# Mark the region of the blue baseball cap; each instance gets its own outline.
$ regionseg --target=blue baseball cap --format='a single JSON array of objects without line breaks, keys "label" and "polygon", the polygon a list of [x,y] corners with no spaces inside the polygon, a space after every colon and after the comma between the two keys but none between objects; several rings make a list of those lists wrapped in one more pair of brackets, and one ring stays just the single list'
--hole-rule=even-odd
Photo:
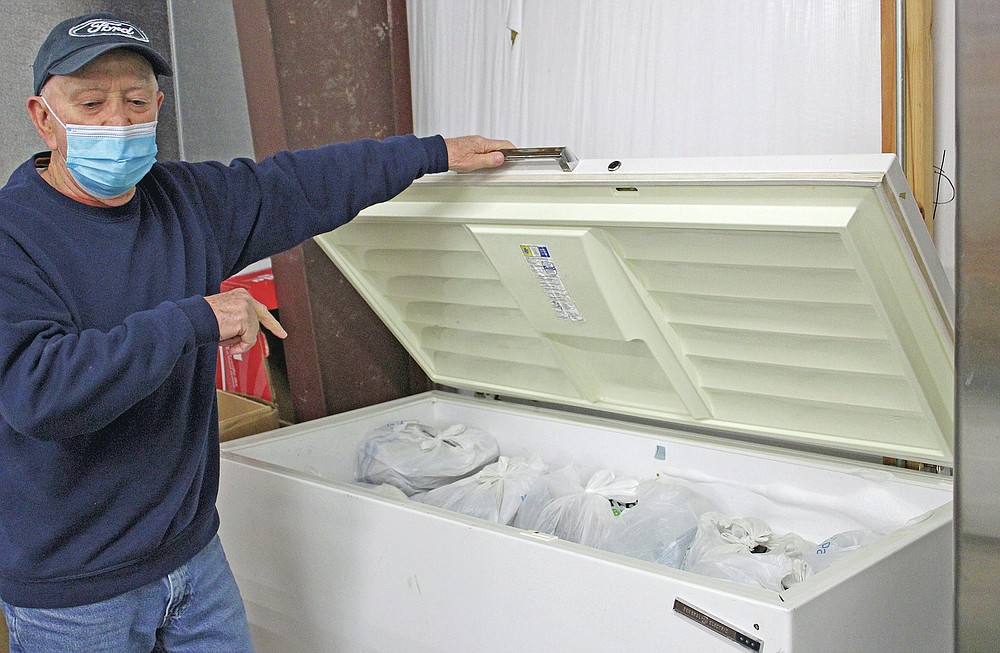
[{"label": "blue baseball cap", "polygon": [[137,26],[110,13],[101,12],[88,14],[61,22],[52,30],[39,49],[33,66],[34,78],[34,92],[37,96],[48,78],[54,75],[65,75],[73,73],[100,55],[114,49],[128,49],[143,55],[150,63],[155,74],[171,76],[172,70],[167,60],[152,47],[146,34]]}]

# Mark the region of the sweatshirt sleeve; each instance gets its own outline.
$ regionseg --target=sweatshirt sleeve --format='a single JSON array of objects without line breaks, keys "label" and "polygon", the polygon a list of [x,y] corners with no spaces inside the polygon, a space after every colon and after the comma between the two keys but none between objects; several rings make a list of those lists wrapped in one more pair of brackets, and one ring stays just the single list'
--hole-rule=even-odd
[{"label": "sweatshirt sleeve", "polygon": [[163,384],[182,355],[193,355],[198,347],[218,340],[218,326],[210,307],[202,296],[162,303],[152,309],[130,314],[121,324],[107,331],[75,328],[73,316],[46,281],[43,273],[15,247],[0,244],[8,269],[0,278],[0,415],[16,432],[36,438],[56,440],[100,430]]},{"label": "sweatshirt sleeve", "polygon": [[447,171],[448,165],[447,146],[440,136],[420,138],[408,134],[379,141],[369,139],[295,151],[280,152],[258,163],[245,159],[238,159],[228,166],[216,163],[195,164],[193,173],[208,216],[220,216],[211,226],[218,239],[226,274],[233,274],[249,264],[290,248],[313,236],[336,228],[351,220],[366,207],[391,199],[424,174]]}]

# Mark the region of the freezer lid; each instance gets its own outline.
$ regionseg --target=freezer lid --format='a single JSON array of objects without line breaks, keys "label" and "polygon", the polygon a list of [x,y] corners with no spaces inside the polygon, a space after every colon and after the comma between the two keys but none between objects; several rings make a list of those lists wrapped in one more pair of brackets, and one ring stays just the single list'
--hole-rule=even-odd
[{"label": "freezer lid", "polygon": [[392,201],[368,209],[348,225],[316,239],[434,382],[454,387],[602,411],[778,441],[948,465],[953,463],[954,371],[953,295],[901,171],[892,155],[859,156],[646,160],[581,160],[571,172],[506,165],[486,173],[435,175],[421,180]]}]

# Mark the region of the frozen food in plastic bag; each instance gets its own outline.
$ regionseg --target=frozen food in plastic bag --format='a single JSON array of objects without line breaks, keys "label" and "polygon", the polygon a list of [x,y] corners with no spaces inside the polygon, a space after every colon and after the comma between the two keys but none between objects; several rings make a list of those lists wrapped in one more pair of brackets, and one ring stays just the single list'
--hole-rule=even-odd
[{"label": "frozen food in plastic bag", "polygon": [[527,492],[549,468],[536,454],[525,457],[514,457],[500,456],[497,462],[488,465],[474,475],[429,491],[420,498],[422,502],[494,522],[510,525]]},{"label": "frozen food in plastic bag", "polygon": [[638,481],[633,479],[618,479],[611,471],[601,470],[592,475],[586,486],[582,485],[576,471],[571,467],[566,467],[545,476],[530,489],[515,517],[513,525],[519,528],[553,534],[563,539],[595,547],[606,538],[608,529],[614,525],[622,508],[635,503]]},{"label": "frozen food in plastic bag", "polygon": [[456,424],[440,430],[414,421],[397,421],[385,425],[369,433],[360,445],[355,473],[356,480],[377,485],[385,482],[400,489],[408,496],[445,485],[475,473],[488,464],[497,460],[499,454],[497,442],[493,436],[479,429]]},{"label": "frozen food in plastic bag", "polygon": [[713,503],[695,490],[685,481],[660,477],[654,480],[644,480],[637,486],[636,505],[622,513],[616,525],[607,532],[601,548],[635,558],[669,566],[677,569],[681,568],[697,532],[700,515],[717,510]]},{"label": "frozen food in plastic bag", "polygon": [[808,550],[804,558],[814,572],[818,572],[828,567],[833,563],[850,553],[873,543],[879,539],[879,535],[868,529],[859,529],[836,534],[814,547]]},{"label": "frozen food in plastic bag", "polygon": [[764,521],[751,517],[730,519],[717,512],[710,512],[702,515],[696,535],[683,568],[697,574],[734,581],[748,585],[779,591],[805,579],[812,573],[809,566],[804,563],[803,555],[810,545],[793,533],[777,536]]}]

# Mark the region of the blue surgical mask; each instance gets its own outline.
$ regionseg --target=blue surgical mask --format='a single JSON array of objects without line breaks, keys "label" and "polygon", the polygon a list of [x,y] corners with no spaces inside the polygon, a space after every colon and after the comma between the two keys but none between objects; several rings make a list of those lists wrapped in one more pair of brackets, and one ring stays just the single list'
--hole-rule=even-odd
[{"label": "blue surgical mask", "polygon": [[122,195],[134,187],[152,168],[157,150],[155,135],[156,121],[134,125],[116,126],[66,124],[54,113],[43,96],[43,101],[56,120],[65,128],[67,141],[66,166],[75,181],[89,194],[98,199],[111,199]]}]

